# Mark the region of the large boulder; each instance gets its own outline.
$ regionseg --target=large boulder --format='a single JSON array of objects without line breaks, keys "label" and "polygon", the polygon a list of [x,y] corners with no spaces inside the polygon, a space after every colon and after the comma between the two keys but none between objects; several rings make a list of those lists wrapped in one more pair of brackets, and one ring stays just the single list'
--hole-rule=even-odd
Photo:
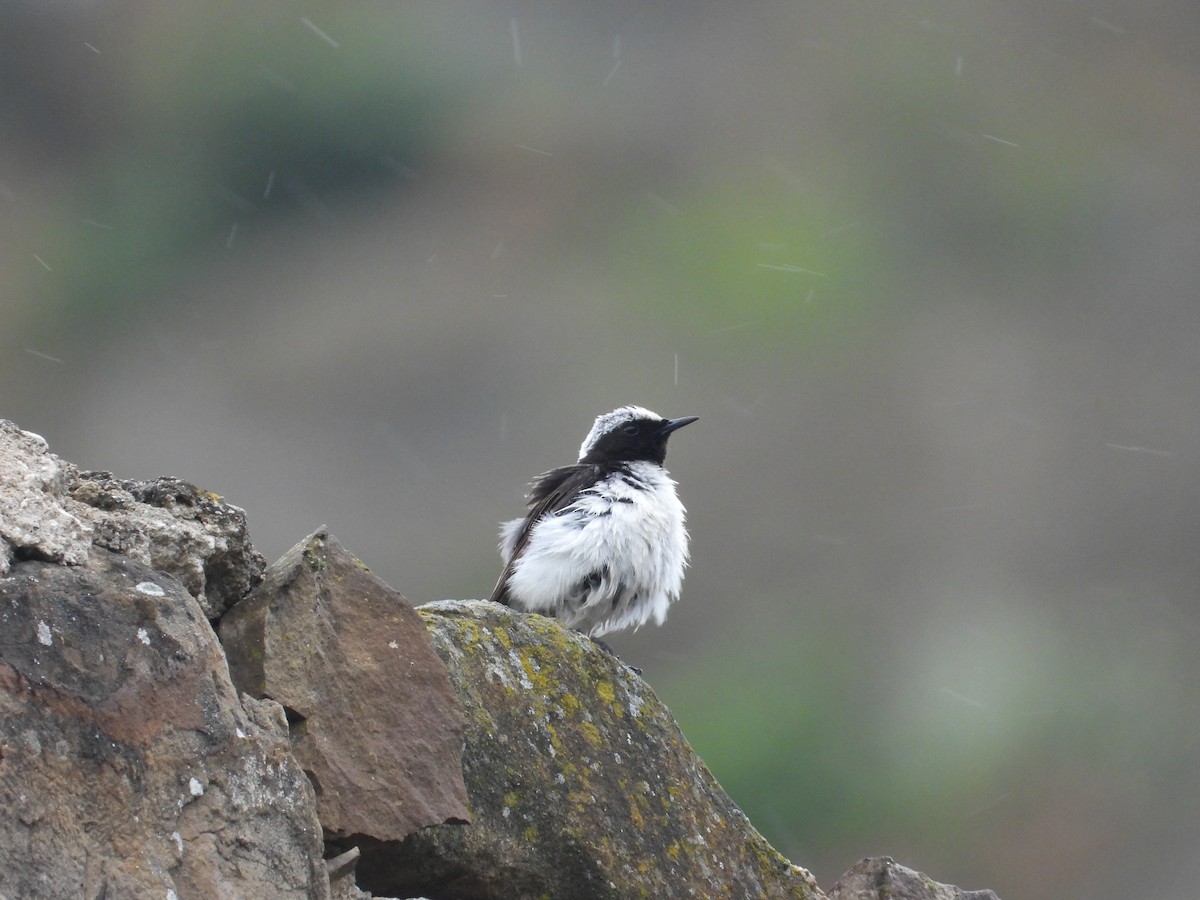
[{"label": "large boulder", "polygon": [[174,578],[128,558],[92,546],[85,562],[73,567],[35,560],[17,561],[0,581],[0,809],[0,894],[9,897],[234,897],[325,898],[329,891],[312,789],[290,752],[282,710],[275,704],[240,705],[214,634],[196,599]]},{"label": "large boulder", "polygon": [[442,825],[419,832],[391,852],[362,859],[359,884],[403,897],[424,891],[433,896],[480,898],[627,898],[631,897],[814,898],[823,896],[809,872],[788,862],[754,829],[689,746],[671,715],[640,676],[592,641],[542,616],[521,614],[486,601],[444,601],[419,608],[430,629],[435,649],[445,662],[468,724],[462,764],[470,797],[471,825]]},{"label": "large boulder", "polygon": [[467,796],[462,773],[463,717],[444,665],[433,650],[424,623],[406,600],[376,577],[323,528],[295,546],[268,570],[264,583],[223,617],[219,628],[235,686],[254,697],[269,697],[285,706],[291,727],[292,751],[314,785],[320,819],[328,838],[352,844],[359,840],[398,841],[421,827],[468,819]]},{"label": "large boulder", "polygon": [[6,573],[16,559],[36,559],[79,566],[87,561],[94,546],[117,552],[179,579],[198,602],[208,619],[216,619],[260,580],[266,562],[250,544],[244,512],[216,495],[173,477],[145,481],[120,480],[105,472],[83,472],[52,454],[41,436],[23,431],[10,421],[0,419],[0,528],[0,575]]}]

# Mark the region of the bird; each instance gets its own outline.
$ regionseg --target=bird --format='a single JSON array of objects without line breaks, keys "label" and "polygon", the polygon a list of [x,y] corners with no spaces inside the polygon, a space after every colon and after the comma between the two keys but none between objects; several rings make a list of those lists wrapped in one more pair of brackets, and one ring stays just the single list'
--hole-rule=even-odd
[{"label": "bird", "polygon": [[610,632],[643,625],[652,618],[662,626],[669,606],[678,599],[689,554],[684,508],[664,464],[668,437],[699,418],[695,416],[667,419],[640,406],[628,405],[598,416],[581,445],[577,462],[539,474],[529,487],[527,515],[501,524],[499,548],[504,567],[489,599],[519,610],[555,617],[567,627],[595,639]]}]

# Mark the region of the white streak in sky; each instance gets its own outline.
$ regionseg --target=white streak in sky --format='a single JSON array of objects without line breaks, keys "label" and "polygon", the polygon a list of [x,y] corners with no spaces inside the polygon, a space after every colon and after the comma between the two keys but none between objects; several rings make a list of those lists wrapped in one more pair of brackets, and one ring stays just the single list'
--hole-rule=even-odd
[{"label": "white streak in sky", "polygon": [[1139,446],[1129,446],[1112,443],[1106,443],[1103,445],[1107,448],[1121,451],[1139,453],[1162,457],[1172,457],[1174,452],[1148,448]]},{"label": "white streak in sky", "polygon": [[679,360],[678,353],[674,353],[674,385],[678,387],[679,381]]},{"label": "white streak in sky", "polygon": [[1106,20],[1093,16],[1089,20],[1092,25],[1103,30],[1116,34],[1125,34],[1125,29]]},{"label": "white streak in sky", "polygon": [[59,364],[63,364],[66,362],[61,359],[30,348],[25,348],[26,352],[36,357]]},{"label": "white streak in sky", "polygon": [[520,40],[519,25],[518,20],[515,16],[510,19],[510,29],[515,63],[517,67],[521,67],[523,63]]},{"label": "white streak in sky", "polygon": [[330,36],[322,30],[306,17],[302,17],[299,21],[317,36],[335,49],[339,48],[340,44]]},{"label": "white streak in sky", "polygon": [[52,269],[41,257],[36,254],[32,254],[34,259],[48,271],[52,271]]},{"label": "white streak in sky", "polygon": [[758,263],[757,267],[773,270],[786,272],[795,274],[796,273],[808,274],[823,278],[828,278],[828,275],[798,266],[789,264],[783,265],[778,265]]},{"label": "white streak in sky", "polygon": [[1020,144],[986,133],[981,133],[980,136],[985,139],[991,141],[1007,146],[1017,148]]},{"label": "white streak in sky", "polygon": [[515,145],[515,148],[541,155],[552,156],[553,152],[521,144]]},{"label": "white streak in sky", "polygon": [[269,198],[275,179],[275,171],[273,170],[269,172],[263,195],[264,200]]},{"label": "white streak in sky", "polygon": [[84,46],[98,55],[100,55],[100,50],[90,43],[84,41]]},{"label": "white streak in sky", "polygon": [[986,706],[979,701],[961,694],[946,687],[939,688],[940,693],[970,705],[982,709]]},{"label": "white streak in sky", "polygon": [[613,66],[603,81],[601,86],[606,86],[615,75],[621,63],[621,49],[620,34],[615,34],[613,42]]}]

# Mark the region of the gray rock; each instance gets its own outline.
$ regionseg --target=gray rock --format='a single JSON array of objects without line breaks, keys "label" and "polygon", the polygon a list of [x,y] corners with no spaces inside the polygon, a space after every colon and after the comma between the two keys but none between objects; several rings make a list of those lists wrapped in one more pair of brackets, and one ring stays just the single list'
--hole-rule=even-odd
[{"label": "gray rock", "polygon": [[470,799],[472,825],[442,825],[416,833],[392,853],[362,858],[358,882],[372,890],[403,896],[423,891],[431,895],[488,898],[560,897],[581,898],[674,897],[735,898],[822,898],[811,874],[787,861],[758,834],[689,747],[671,716],[640,677],[586,638],[540,616],[518,614],[496,604],[479,601],[444,601],[419,608],[432,633],[435,648],[446,662],[469,725],[462,760]]},{"label": "gray rock", "polygon": [[468,819],[461,753],[465,724],[444,664],[433,650],[424,622],[402,596],[384,584],[323,529],[300,542],[268,569],[264,583],[223,617],[220,630],[234,684],[243,692],[276,700],[288,710],[293,752],[316,788],[319,818],[331,841],[358,835],[381,841],[399,841],[420,827]]},{"label": "gray rock", "polygon": [[0,809],[0,893],[13,897],[161,897],[242,896],[324,898],[330,896],[311,787],[290,754],[279,706],[251,701],[245,712],[235,694],[217,641],[197,602],[174,578],[127,558],[93,547],[85,564],[70,567],[39,561],[16,562],[0,585]]},{"label": "gray rock", "polygon": [[51,453],[43,439],[0,419],[0,538],[0,574],[6,573],[16,559],[37,559],[77,566],[86,562],[94,545],[117,552],[178,578],[198,601],[208,618],[215,619],[259,582],[266,561],[250,546],[244,511],[223,502],[221,497],[174,478],[139,481],[118,480],[108,473],[82,472]]},{"label": "gray rock", "polygon": [[69,483],[76,474],[74,468],[50,452],[45,440],[38,435],[23,431],[10,421],[0,419],[0,519],[0,575],[7,574],[15,557],[36,558],[76,565],[86,562],[90,551],[92,528],[87,519],[66,508]]},{"label": "gray rock", "polygon": [[85,506],[84,516],[93,524],[93,544],[124,554],[178,578],[199,602],[208,619],[216,619],[260,581],[266,562],[249,541],[244,510],[224,502],[219,496],[178,479],[165,477],[147,481],[120,480],[105,472],[88,472],[80,474],[71,486],[71,497]]},{"label": "gray rock", "polygon": [[829,900],[998,900],[996,894],[989,890],[967,891],[957,887],[937,883],[927,876],[898,864],[889,857],[864,858],[840,879],[829,892]]}]

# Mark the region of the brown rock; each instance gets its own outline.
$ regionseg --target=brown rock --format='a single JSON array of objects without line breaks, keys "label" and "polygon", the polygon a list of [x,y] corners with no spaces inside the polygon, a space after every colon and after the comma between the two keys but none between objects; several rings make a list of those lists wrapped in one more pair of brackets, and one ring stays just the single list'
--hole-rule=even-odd
[{"label": "brown rock", "polygon": [[322,529],[295,546],[268,570],[263,583],[224,617],[220,629],[234,683],[246,693],[274,698],[288,710],[293,751],[316,788],[320,821],[331,838],[364,835],[383,841],[397,841],[421,827],[468,818],[461,759],[464,722],[444,665],[434,652],[422,620],[403,597],[384,584]]},{"label": "brown rock", "polygon": [[0,583],[0,809],[0,894],[11,897],[268,897],[325,898],[329,895],[311,789],[289,752],[278,707],[250,702],[250,715],[238,704],[217,641],[196,600],[172,577],[94,546],[85,565],[70,567],[38,561],[18,562]]},{"label": "brown rock", "polygon": [[829,893],[829,900],[998,900],[996,894],[989,890],[967,891],[960,888],[935,882],[927,876],[898,864],[889,857],[864,858],[838,880]]},{"label": "brown rock", "polygon": [[586,638],[540,616],[519,614],[499,605],[480,601],[446,601],[421,607],[436,649],[446,662],[468,722],[463,764],[471,805],[472,825],[430,827],[413,835],[400,847],[373,855],[365,852],[359,867],[359,884],[379,893],[480,898],[568,897],[577,899],[641,897],[768,898],[823,898],[810,873],[789,863],[757,833],[688,745],[670,714],[640,677]]}]

